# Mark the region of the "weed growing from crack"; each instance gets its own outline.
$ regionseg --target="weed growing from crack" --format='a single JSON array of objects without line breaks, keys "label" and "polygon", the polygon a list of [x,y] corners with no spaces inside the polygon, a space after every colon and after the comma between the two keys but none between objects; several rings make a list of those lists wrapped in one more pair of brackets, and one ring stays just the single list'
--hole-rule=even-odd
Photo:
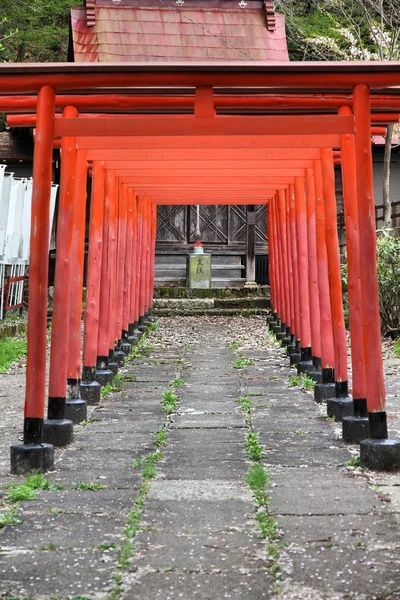
[{"label": "weed growing from crack", "polygon": [[361,463],[360,462],[360,455],[358,454],[356,455],[345,463],[346,466],[359,467],[360,467]]},{"label": "weed growing from crack", "polygon": [[166,390],[162,395],[162,400],[161,404],[164,411],[167,415],[169,415],[176,410],[177,405],[178,401],[178,396],[171,390]]},{"label": "weed growing from crack", "polygon": [[238,401],[241,409],[246,415],[250,415],[252,406],[252,403],[249,397],[240,397]]},{"label": "weed growing from crack", "polygon": [[289,387],[299,387],[303,390],[308,391],[312,391],[315,386],[315,381],[305,373],[300,373],[302,374],[294,375],[290,376],[288,382]]},{"label": "weed growing from crack", "polygon": [[56,549],[56,545],[52,543],[50,543],[50,544],[46,546],[44,545],[40,546],[39,550],[44,551],[55,551]]},{"label": "weed growing from crack", "polygon": [[250,366],[254,365],[254,361],[245,357],[241,355],[236,358],[233,364],[233,368],[238,369],[242,369],[248,366]]},{"label": "weed growing from crack", "polygon": [[153,445],[157,447],[161,447],[166,446],[167,442],[167,432],[165,428],[158,430],[155,435],[155,440],[153,441]]},{"label": "weed growing from crack", "polygon": [[4,510],[0,514],[0,530],[8,525],[17,525],[22,523],[22,519],[17,510],[17,506],[20,502],[34,500],[38,497],[38,490],[55,490],[63,488],[60,484],[53,484],[40,473],[38,474],[32,474],[26,477],[24,483],[19,485],[15,481],[6,486],[9,491],[4,499],[7,504],[13,506],[6,506]]},{"label": "weed growing from crack", "polygon": [[259,441],[258,435],[255,431],[248,430],[245,436],[245,451],[247,455],[251,460],[255,461],[259,461],[264,455],[264,450],[262,446]]},{"label": "weed growing from crack", "polygon": [[169,384],[173,387],[178,388],[185,384],[186,382],[186,381],[180,378],[176,378]]},{"label": "weed growing from crack", "polygon": [[22,523],[22,519],[19,515],[17,510],[15,507],[8,509],[3,512],[0,513],[0,530],[8,525],[17,525]]},{"label": "weed growing from crack", "polygon": [[53,515],[57,515],[65,513],[65,510],[60,508],[48,506],[48,513]]},{"label": "weed growing from crack", "polygon": [[104,542],[100,544],[96,547],[100,550],[105,550],[103,551],[109,550],[113,550],[117,548],[116,544],[112,543]]},{"label": "weed growing from crack", "polygon": [[105,488],[105,486],[99,483],[93,482],[85,482],[81,481],[73,485],[72,489],[76,491],[97,491]]},{"label": "weed growing from crack", "polygon": [[318,420],[322,420],[327,421],[332,423],[336,423],[335,418],[328,416],[327,413],[322,413],[315,418]]}]

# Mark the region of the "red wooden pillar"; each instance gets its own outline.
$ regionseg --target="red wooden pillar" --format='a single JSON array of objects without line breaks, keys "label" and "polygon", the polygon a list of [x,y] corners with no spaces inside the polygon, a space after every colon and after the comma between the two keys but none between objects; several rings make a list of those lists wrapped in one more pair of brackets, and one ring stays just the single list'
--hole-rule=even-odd
[{"label": "red wooden pillar", "polygon": [[288,255],[287,252],[287,238],[286,215],[286,199],[284,190],[278,190],[277,201],[279,221],[279,227],[280,249],[282,257],[282,272],[283,290],[284,304],[282,314],[281,332],[277,332],[277,339],[282,341],[286,339],[288,333],[287,329],[290,325],[290,306],[289,283]]},{"label": "red wooden pillar", "polygon": [[299,372],[305,372],[313,368],[311,342],[310,313],[308,279],[308,260],[307,237],[307,216],[305,190],[305,177],[295,177],[296,230],[297,252],[299,291],[300,326],[301,354],[301,361],[298,366]]},{"label": "red wooden pillar", "polygon": [[133,189],[131,189],[133,197],[132,234],[132,263],[131,284],[130,295],[129,316],[128,337],[128,341],[132,344],[135,340],[135,331],[138,324],[137,308],[138,290],[138,250],[139,242],[138,235],[139,237],[138,220],[138,199]]},{"label": "red wooden pillar", "polygon": [[291,235],[290,224],[290,200],[289,191],[288,188],[285,192],[286,220],[286,243],[288,262],[288,271],[289,293],[289,311],[290,321],[288,324],[290,331],[290,344],[287,351],[294,353],[295,348],[294,344],[295,338],[294,332],[295,332],[294,303],[294,281],[293,283],[294,275],[292,253],[292,248],[290,236]]},{"label": "red wooden pillar", "polygon": [[53,139],[55,106],[55,93],[52,87],[44,86],[38,91],[36,135],[34,155],[30,250],[30,275],[28,321],[28,346],[24,416],[23,445],[11,446],[11,473],[21,474],[34,470],[42,472],[54,468],[54,447],[43,443],[43,428],[46,386],[46,375],[48,272],[50,197],[51,189]]},{"label": "red wooden pillar", "polygon": [[[368,437],[369,429],[367,405],[367,388],[361,312],[360,257],[360,247],[358,217],[357,186],[357,179],[354,135],[345,133],[342,137],[341,151],[342,155],[342,176],[346,237],[348,284],[348,292],[350,327],[352,371],[352,385],[354,416],[345,417],[342,424],[343,432],[343,440],[351,442],[358,442]],[[353,113],[349,107],[339,108],[339,114],[349,116]]]},{"label": "red wooden pillar", "polygon": [[123,312],[124,306],[125,284],[126,253],[127,231],[128,205],[128,200],[127,185],[120,182],[119,187],[119,202],[118,225],[117,267],[117,304],[116,327],[116,337],[119,351],[122,351],[125,355],[125,350],[120,347],[121,343],[123,327]]},{"label": "red wooden pillar", "polygon": [[279,199],[278,194],[275,201],[275,208],[276,220],[275,222],[276,228],[277,252],[280,294],[279,295],[279,307],[278,316],[280,322],[275,331],[277,334],[281,329],[281,323],[284,322],[285,308],[284,280],[283,260],[282,247],[282,243],[280,225],[280,220]]},{"label": "red wooden pillar", "polygon": [[96,404],[100,399],[101,384],[96,379],[97,345],[100,316],[100,293],[101,283],[105,286],[105,282],[101,280],[103,245],[103,229],[105,186],[105,174],[104,163],[96,161],[93,166],[92,181],[92,194],[90,210],[90,220],[86,296],[86,301],[84,319],[84,330],[83,363],[81,389],[81,395],[88,404]]},{"label": "red wooden pillar", "polygon": [[387,439],[387,418],[385,406],[385,392],[382,357],[377,273],[376,266],[376,232],[370,135],[370,95],[368,86],[361,84],[354,87],[355,144],[356,148],[357,196],[360,239],[360,264],[362,325],[367,381],[367,404],[369,416],[370,439],[361,442],[361,463],[368,467],[385,469],[400,468],[400,442]]},{"label": "red wooden pillar", "polygon": [[157,205],[153,203],[151,205],[151,236],[150,259],[150,278],[149,301],[149,313],[152,313],[154,293],[155,266],[156,239],[157,227]]},{"label": "red wooden pillar", "polygon": [[344,319],[343,302],[341,279],[340,254],[337,227],[337,214],[335,190],[335,180],[332,148],[325,148],[321,150],[325,218],[325,226],[329,281],[335,357],[335,368],[336,400],[328,400],[327,412],[329,416],[333,417],[340,422],[343,416],[349,416],[353,411],[352,399],[348,395],[348,372],[346,332]]},{"label": "red wooden pillar", "polygon": [[143,284],[142,257],[142,250],[143,228],[143,197],[139,196],[137,204],[137,242],[136,265],[136,287],[135,310],[135,320],[138,326],[139,325],[141,313],[140,312],[140,306],[141,288]]},{"label": "red wooden pillar", "polygon": [[326,246],[325,215],[321,160],[314,160],[315,191],[316,229],[317,264],[318,290],[320,313],[321,351],[322,383],[316,385],[314,389],[314,396],[316,401],[319,402],[335,396],[334,369],[335,365],[334,360],[334,353],[333,334],[329,284],[327,251]]},{"label": "red wooden pillar", "polygon": [[279,271],[278,248],[277,231],[276,196],[274,196],[270,202],[269,205],[270,233],[272,246],[271,251],[272,271],[269,271],[272,275],[273,294],[274,304],[273,303],[274,317],[270,323],[270,329],[279,324],[280,304],[280,288]]},{"label": "red wooden pillar", "polygon": [[150,304],[150,292],[151,270],[151,236],[152,230],[151,211],[152,203],[147,199],[146,206],[146,247],[146,271],[145,290],[144,311],[146,318],[148,317]]},{"label": "red wooden pillar", "polygon": [[77,150],[76,182],[76,200],[72,219],[73,235],[71,257],[70,311],[69,334],[69,342],[67,364],[67,374],[68,396],[66,404],[66,417],[74,423],[79,423],[87,418],[87,409],[86,400],[81,398],[80,391],[81,369],[81,333],[83,278],[84,268],[85,232],[87,194],[87,176],[88,172],[86,154],[86,150]]},{"label": "red wooden pillar", "polygon": [[297,236],[295,189],[294,184],[289,184],[289,205],[290,227],[290,237],[293,273],[293,297],[294,313],[296,352],[290,357],[291,365],[301,360],[301,344],[300,340],[301,332],[300,306],[299,297],[299,268],[298,259]]},{"label": "red wooden pillar", "polygon": [[320,320],[320,312],[318,292],[318,283],[316,247],[316,225],[315,202],[315,186],[313,169],[306,169],[306,193],[307,215],[307,235],[308,257],[308,282],[310,306],[311,345],[312,349],[314,367],[318,370],[321,366],[321,343]]},{"label": "red wooden pillar", "polygon": [[130,320],[130,316],[132,283],[132,275],[134,266],[133,245],[133,230],[134,208],[135,198],[134,191],[132,187],[127,186],[127,217],[126,238],[125,261],[124,284],[123,307],[122,334],[122,343],[121,345],[126,353],[129,353],[131,349],[131,345],[128,339],[128,332]]},{"label": "red wooden pillar", "polygon": [[274,270],[274,256],[272,218],[272,200],[269,200],[267,207],[267,227],[268,249],[268,260],[269,280],[270,294],[272,313],[268,318],[269,323],[273,320],[275,311],[276,301],[275,293]]},{"label": "red wooden pillar", "polygon": [[104,208],[102,234],[102,252],[100,276],[99,317],[97,349],[96,374],[96,380],[102,385],[112,381],[113,377],[113,373],[109,368],[110,306],[110,294],[111,290],[110,283],[110,257],[109,248],[111,244],[110,239],[110,216],[113,199],[111,192],[112,190],[112,184],[111,179],[115,179],[115,174],[108,170],[105,172],[104,191]]},{"label": "red wooden pillar", "polygon": [[109,222],[108,262],[108,276],[110,289],[109,304],[109,319],[108,344],[109,366],[116,375],[119,365],[123,366],[124,361],[122,356],[116,355],[115,348],[117,337],[117,309],[118,305],[117,278],[118,274],[117,267],[118,245],[118,217],[120,209],[119,179],[116,175],[115,171],[110,171],[107,180],[107,190],[110,199]]},{"label": "red wooden pillar", "polygon": [[[61,178],[56,247],[56,261],[54,291],[54,302],[52,324],[49,383],[48,418],[44,424],[44,436],[46,441],[58,446],[65,446],[71,442],[73,433],[72,421],[65,419],[66,413],[67,374],[69,344],[70,304],[71,283],[75,257],[71,258],[74,250],[74,219],[77,213],[76,173],[77,165],[77,158],[76,137],[64,136],[61,143]],[[63,110],[63,118],[71,118],[79,116],[76,108],[69,106]]]},{"label": "red wooden pillar", "polygon": [[140,243],[141,251],[140,260],[140,274],[139,297],[139,323],[142,325],[145,319],[146,286],[146,279],[147,273],[146,269],[147,255],[147,236],[148,232],[147,223],[147,199],[141,196],[141,209],[139,219],[141,222],[141,236]]}]

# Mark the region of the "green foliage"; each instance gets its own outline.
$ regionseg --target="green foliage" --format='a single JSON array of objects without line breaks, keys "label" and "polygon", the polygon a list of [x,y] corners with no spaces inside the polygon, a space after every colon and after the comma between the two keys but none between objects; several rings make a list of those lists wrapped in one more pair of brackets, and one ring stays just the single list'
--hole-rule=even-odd
[{"label": "green foliage", "polygon": [[398,335],[400,332],[400,237],[391,237],[385,230],[378,232],[377,241],[377,266],[379,293],[381,324],[383,332],[388,333],[392,332]]},{"label": "green foliage", "polygon": [[254,362],[250,359],[245,358],[247,357],[242,356],[238,356],[235,360],[233,364],[233,368],[238,369],[242,369],[248,366],[250,366],[254,365]]},{"label": "green foliage", "polygon": [[171,383],[170,385],[173,387],[178,388],[185,384],[187,382],[184,380],[179,378],[175,378]]},{"label": "green foliage", "polygon": [[178,400],[178,396],[171,390],[167,390],[169,391],[165,391],[162,395],[162,400],[161,404],[163,409],[167,415],[168,415],[175,411],[177,406]]},{"label": "green foliage", "polygon": [[13,504],[23,501],[27,501],[37,499],[37,490],[57,490],[63,487],[59,484],[53,484],[41,474],[33,474],[28,476],[27,476],[24,483],[19,485],[14,482],[8,485],[9,491],[7,495],[7,501]]},{"label": "green foliage", "polygon": [[83,482],[81,481],[73,485],[72,489],[78,491],[82,490],[85,491],[97,491],[103,489],[104,489],[105,486],[101,484],[93,482]]},{"label": "green foliage", "polygon": [[7,509],[0,513],[0,530],[8,525],[16,525],[22,523],[22,520],[18,513],[16,508],[9,508],[11,509]]},{"label": "green foliage", "polygon": [[252,404],[251,400],[247,397],[240,397],[238,401],[243,412],[248,414],[251,412]]},{"label": "green foliage", "polygon": [[394,353],[396,357],[400,357],[400,338],[398,338],[395,340],[394,349]]},{"label": "green foliage", "polygon": [[54,0],[50,2],[43,0],[30,0],[30,2],[3,2],[1,9],[0,32],[0,62],[53,62],[66,61],[69,35],[69,16],[70,8],[74,5],[81,4],[80,0]]},{"label": "green foliage", "polygon": [[26,340],[18,338],[7,337],[0,340],[0,372],[3,373],[7,372],[13,362],[25,356],[27,352],[27,344]]},{"label": "green foliage", "polygon": [[167,437],[168,437],[166,429],[160,429],[160,430],[156,432],[156,436],[154,441],[153,444],[157,447],[159,447],[166,446],[167,442]]},{"label": "green foliage", "polygon": [[265,487],[270,480],[270,476],[260,463],[256,462],[246,474],[245,477],[246,481],[253,493],[255,502],[259,506],[263,506],[267,505],[270,501],[269,497],[265,489]]},{"label": "green foliage", "polygon": [[305,373],[300,373],[302,374],[294,375],[290,376],[288,382],[289,387],[299,387],[306,391],[312,391],[315,386],[315,381]]},{"label": "green foliage", "polygon": [[349,466],[356,467],[360,467],[360,455],[356,454],[353,458],[346,462],[346,465]]},{"label": "green foliage", "polygon": [[251,460],[258,461],[263,457],[264,453],[263,448],[259,441],[257,433],[249,430],[246,434],[245,441],[245,451],[247,455]]}]

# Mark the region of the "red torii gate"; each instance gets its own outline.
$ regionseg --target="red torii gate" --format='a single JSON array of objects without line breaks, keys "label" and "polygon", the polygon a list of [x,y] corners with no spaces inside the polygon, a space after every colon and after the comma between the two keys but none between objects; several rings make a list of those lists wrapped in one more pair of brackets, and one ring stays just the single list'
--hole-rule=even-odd
[{"label": "red torii gate", "polygon": [[[52,445],[72,441],[72,420],[81,420],[86,402],[80,398],[79,387],[90,401],[96,401],[99,385],[111,379],[135,339],[138,324],[146,321],[152,307],[156,214],[156,204],[195,203],[268,203],[271,291],[275,324],[302,370],[311,371],[322,382],[316,386],[316,399],[330,398],[328,408],[339,419],[354,407],[354,416],[343,419],[345,439],[362,439],[369,428],[369,438],[361,442],[361,461],[367,467],[400,468],[400,442],[387,439],[387,433],[377,288],[370,127],[397,120],[400,103],[395,86],[400,85],[399,63],[325,63],[243,64],[226,65],[124,64],[5,65],[0,67],[0,109],[23,114],[9,118],[11,124],[36,125],[30,275],[27,381],[23,445],[11,447],[11,470],[18,473],[52,467]],[[61,138],[62,166],[48,410],[48,420],[44,420],[45,397],[48,233],[48,219],[52,147]],[[341,293],[339,252],[337,240],[333,166],[338,160],[332,149],[341,149],[349,262],[349,283],[354,403],[347,395],[347,354]],[[89,160],[93,177],[83,367],[81,374],[80,333],[82,286],[85,189]],[[107,110],[110,114],[93,114],[93,110]],[[55,114],[57,107],[64,111],[61,117]],[[126,115],[127,109],[134,109],[136,114]]]}]

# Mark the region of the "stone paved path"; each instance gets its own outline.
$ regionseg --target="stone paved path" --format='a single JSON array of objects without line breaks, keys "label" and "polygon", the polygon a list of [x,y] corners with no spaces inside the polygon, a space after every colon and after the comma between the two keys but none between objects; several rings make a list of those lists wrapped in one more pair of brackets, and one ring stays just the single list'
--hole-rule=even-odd
[{"label": "stone paved path", "polygon": [[[277,346],[270,338],[261,318],[202,318],[160,319],[160,328],[147,338],[142,353],[125,368],[120,381],[121,391],[109,394],[91,414],[91,422],[77,427],[74,444],[57,452],[57,469],[48,479],[63,486],[60,490],[40,490],[36,499],[16,505],[16,514],[23,522],[0,529],[0,598],[48,600],[208,599],[391,600],[400,599],[400,532],[398,503],[386,501],[385,489],[394,489],[398,475],[372,475],[344,465],[352,456],[350,449],[339,440],[337,426],[327,421],[309,394],[286,385],[292,372]],[[257,509],[245,475],[257,464],[245,454],[245,438],[255,432],[267,455],[261,462],[270,479],[267,492],[271,502]],[[1,456],[2,514],[9,510],[7,482],[23,483],[23,478],[8,476],[7,457]],[[177,411],[168,418],[161,407],[162,393],[174,389],[180,400]],[[261,519],[270,526],[270,537],[260,538]],[[244,413],[238,398],[248,398],[252,408]],[[244,365],[246,357],[255,364],[234,370],[234,360]],[[3,447],[8,454],[9,438]]]}]

